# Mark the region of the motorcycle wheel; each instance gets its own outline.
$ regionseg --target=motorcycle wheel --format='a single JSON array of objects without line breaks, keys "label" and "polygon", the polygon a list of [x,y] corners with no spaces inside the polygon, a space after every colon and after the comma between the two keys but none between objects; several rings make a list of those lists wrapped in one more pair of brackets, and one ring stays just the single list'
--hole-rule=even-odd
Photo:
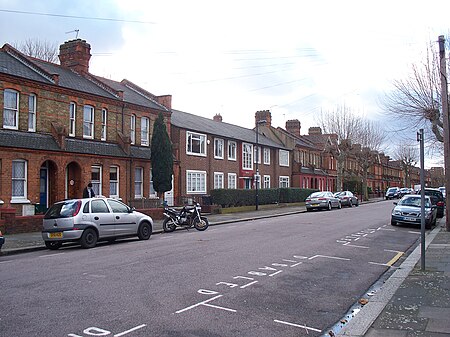
[{"label": "motorcycle wheel", "polygon": [[173,219],[169,218],[166,218],[163,222],[163,228],[164,232],[172,232],[176,229],[176,225]]},{"label": "motorcycle wheel", "polygon": [[208,228],[209,224],[208,219],[205,217],[201,217],[201,219],[197,218],[194,221],[194,226],[197,230],[202,231],[206,230]]}]

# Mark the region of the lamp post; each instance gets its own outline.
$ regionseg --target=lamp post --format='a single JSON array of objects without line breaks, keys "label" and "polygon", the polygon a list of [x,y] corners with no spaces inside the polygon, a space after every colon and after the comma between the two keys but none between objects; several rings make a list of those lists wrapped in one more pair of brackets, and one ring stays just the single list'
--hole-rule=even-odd
[{"label": "lamp post", "polygon": [[258,129],[259,124],[263,124],[267,122],[266,120],[257,120],[256,123],[256,129],[255,127],[256,135],[256,145],[255,172],[255,209],[257,212],[259,205],[258,185],[259,181],[259,171],[258,167],[259,159],[259,138],[258,140],[259,132],[259,127]]}]

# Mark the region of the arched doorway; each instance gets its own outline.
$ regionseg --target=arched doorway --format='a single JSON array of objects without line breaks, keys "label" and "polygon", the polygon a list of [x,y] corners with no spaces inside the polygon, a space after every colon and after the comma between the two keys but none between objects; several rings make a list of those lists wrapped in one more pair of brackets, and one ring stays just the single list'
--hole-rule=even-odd
[{"label": "arched doorway", "polygon": [[39,206],[39,210],[37,211],[43,212],[51,205],[56,202],[57,194],[57,167],[56,163],[50,160],[46,160],[48,161],[43,162],[40,168],[39,177],[40,175]]},{"label": "arched doorway", "polygon": [[65,191],[65,198],[67,199],[78,198],[82,197],[81,173],[81,169],[80,165],[76,162],[70,162],[66,167]]}]

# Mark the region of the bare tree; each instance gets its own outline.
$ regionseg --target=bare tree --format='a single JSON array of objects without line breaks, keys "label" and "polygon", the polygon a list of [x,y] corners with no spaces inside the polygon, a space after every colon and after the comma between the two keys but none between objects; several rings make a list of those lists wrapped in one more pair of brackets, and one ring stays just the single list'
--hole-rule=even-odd
[{"label": "bare tree", "polygon": [[348,156],[351,152],[351,147],[352,139],[356,139],[362,124],[362,119],[354,114],[352,112],[347,106],[338,106],[335,110],[324,113],[321,114],[319,121],[325,134],[335,135],[335,137],[330,137],[327,145],[325,151],[331,153],[336,160],[337,166],[337,178],[336,187],[337,191],[341,191],[343,186],[343,181],[345,162]]},{"label": "bare tree", "polygon": [[443,142],[443,121],[441,101],[441,90],[440,77],[439,56],[437,51],[429,45],[425,58],[421,63],[411,65],[411,72],[408,78],[393,81],[394,89],[392,92],[387,94],[383,102],[386,112],[395,118],[401,120],[406,127],[419,128],[423,128],[433,135],[435,140],[441,143]]},{"label": "bare tree", "polygon": [[47,41],[43,40],[35,39],[28,39],[21,43],[16,43],[12,46],[18,50],[22,52],[23,54],[49,62],[54,63],[58,63],[58,45],[55,43],[51,43]]},{"label": "bare tree", "polygon": [[413,169],[419,161],[419,153],[416,146],[406,143],[402,143],[397,146],[394,152],[394,158],[399,161],[404,175],[404,186],[411,187],[411,174]]}]

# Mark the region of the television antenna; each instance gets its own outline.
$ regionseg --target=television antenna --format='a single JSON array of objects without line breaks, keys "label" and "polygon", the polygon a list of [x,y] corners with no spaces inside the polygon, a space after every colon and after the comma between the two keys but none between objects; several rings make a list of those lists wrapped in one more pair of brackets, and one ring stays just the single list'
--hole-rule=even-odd
[{"label": "television antenna", "polygon": [[76,34],[76,38],[75,36],[76,40],[78,37],[79,29],[77,29],[70,31],[66,32],[66,34],[73,33],[75,32]]}]

